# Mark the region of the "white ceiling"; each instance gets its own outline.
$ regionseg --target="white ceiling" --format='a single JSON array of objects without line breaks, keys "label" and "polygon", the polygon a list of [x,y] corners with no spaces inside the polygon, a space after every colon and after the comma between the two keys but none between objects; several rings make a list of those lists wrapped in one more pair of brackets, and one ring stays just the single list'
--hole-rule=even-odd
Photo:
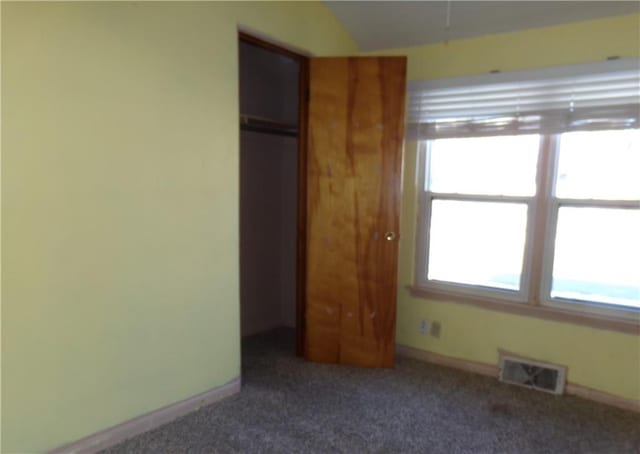
[{"label": "white ceiling", "polygon": [[525,29],[640,12],[640,2],[636,1],[471,1],[451,0],[450,5],[450,28],[446,29],[448,1],[328,1],[324,3],[329,7],[355,40],[361,50],[365,51],[432,43],[496,33]]}]

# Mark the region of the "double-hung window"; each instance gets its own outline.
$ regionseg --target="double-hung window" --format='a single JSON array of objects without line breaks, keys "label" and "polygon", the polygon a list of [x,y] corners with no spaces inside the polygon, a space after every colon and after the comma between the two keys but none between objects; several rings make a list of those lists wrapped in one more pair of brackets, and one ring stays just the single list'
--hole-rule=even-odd
[{"label": "double-hung window", "polygon": [[552,196],[549,201],[546,240],[548,252],[545,257],[543,294],[548,304],[557,307],[570,307],[598,314],[612,314],[636,316],[640,307],[640,129],[622,129],[564,133],[556,137],[552,152],[551,183]]},{"label": "double-hung window", "polygon": [[453,288],[464,293],[492,295],[499,298],[526,300],[526,279],[529,274],[525,267],[525,249],[528,235],[532,230],[530,223],[535,206],[536,184],[536,172],[540,143],[540,135],[519,135],[473,138],[450,138],[425,142],[424,159],[421,167],[425,172],[422,206],[423,218],[421,224],[429,227],[424,231],[427,248],[423,248],[426,280],[435,288]]},{"label": "double-hung window", "polygon": [[419,210],[417,236],[415,289],[440,295],[506,303],[597,318],[618,319],[636,322],[640,319],[640,81],[637,61],[620,61],[526,73],[498,74],[480,78],[414,84],[410,92],[410,132],[419,143],[418,166]]}]

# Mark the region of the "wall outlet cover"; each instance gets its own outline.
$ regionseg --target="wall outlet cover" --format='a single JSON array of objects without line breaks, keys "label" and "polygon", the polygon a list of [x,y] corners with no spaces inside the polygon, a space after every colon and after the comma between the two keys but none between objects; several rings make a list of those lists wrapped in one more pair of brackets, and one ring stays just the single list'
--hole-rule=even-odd
[{"label": "wall outlet cover", "polygon": [[427,335],[429,331],[429,324],[428,320],[421,320],[420,325],[420,333],[423,335]]}]

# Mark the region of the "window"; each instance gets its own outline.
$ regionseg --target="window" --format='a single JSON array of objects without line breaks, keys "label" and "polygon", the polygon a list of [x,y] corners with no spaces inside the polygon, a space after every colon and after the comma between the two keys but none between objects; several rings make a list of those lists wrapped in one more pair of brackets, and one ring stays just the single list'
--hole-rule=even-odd
[{"label": "window", "polygon": [[640,129],[566,133],[559,136],[554,165],[554,193],[550,204],[548,242],[553,251],[548,257],[545,293],[550,292],[550,302],[592,302],[591,312],[607,313],[597,308],[610,307],[640,309]]},{"label": "window", "polygon": [[637,60],[634,69],[592,74],[592,69],[579,77],[562,72],[561,76],[515,83],[506,80],[488,85],[426,88],[410,89],[410,132],[419,142],[419,211],[416,259],[416,287],[432,294],[457,296],[486,302],[529,307],[599,318],[640,322],[640,142]]},{"label": "window", "polygon": [[536,190],[536,171],[540,139],[538,135],[442,139],[427,143],[425,175],[425,210],[428,229],[426,267],[427,280],[433,283],[453,283],[481,288],[467,288],[473,292],[498,289],[509,291],[501,295],[495,291],[493,295],[524,299],[522,280],[527,230]]},{"label": "window", "polygon": [[[440,291],[484,296],[518,302],[529,302],[533,285],[544,287],[540,293],[541,304],[603,314],[610,313],[611,308],[631,310],[630,317],[640,305],[640,130],[624,130],[576,132],[556,135],[528,135],[437,139],[423,142],[422,159],[423,177],[420,230],[422,235],[419,284]],[[531,272],[538,261],[546,269],[540,282],[530,282]],[[544,244],[535,244],[535,225],[542,225]]]}]

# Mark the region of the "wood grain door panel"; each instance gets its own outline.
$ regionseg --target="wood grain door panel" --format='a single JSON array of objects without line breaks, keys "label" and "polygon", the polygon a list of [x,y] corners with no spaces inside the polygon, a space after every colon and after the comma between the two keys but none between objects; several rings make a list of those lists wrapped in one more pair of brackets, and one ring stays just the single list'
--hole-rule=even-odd
[{"label": "wood grain door panel", "polygon": [[402,155],[406,81],[406,60],[402,57],[365,57],[361,58],[323,58],[310,60],[310,85],[307,180],[307,229],[306,324],[305,357],[313,361],[359,365],[391,367],[394,361],[398,242],[385,240],[385,232],[399,232],[399,225]]}]

